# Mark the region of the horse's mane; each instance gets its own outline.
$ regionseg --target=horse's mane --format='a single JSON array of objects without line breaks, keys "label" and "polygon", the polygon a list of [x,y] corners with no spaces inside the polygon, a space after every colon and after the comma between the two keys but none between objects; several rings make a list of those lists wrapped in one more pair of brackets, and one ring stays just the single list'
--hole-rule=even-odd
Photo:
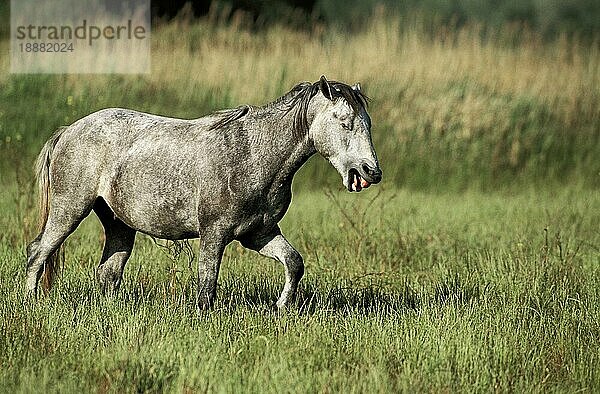
[{"label": "horse's mane", "polygon": [[250,108],[248,105],[243,105],[233,109],[228,109],[216,112],[215,115],[220,116],[220,119],[214,122],[209,128],[209,130],[213,130],[218,129],[222,127],[243,117],[249,112]]},{"label": "horse's mane", "polygon": [[[295,110],[293,131],[297,135],[303,135],[307,132],[309,127],[307,115],[310,101],[320,90],[320,80],[314,83],[304,82],[297,85],[289,92],[274,103],[278,103],[281,99],[288,97],[287,102],[283,102],[286,113]],[[331,89],[332,101],[336,102],[339,98],[343,98],[351,107],[355,113],[359,113],[362,108],[367,108],[369,100],[369,98],[359,90],[355,90],[350,86],[344,83],[335,81],[328,81],[329,85]]]},{"label": "horse's mane", "polygon": [[[304,82],[298,84],[285,94],[264,107],[274,107],[282,109],[285,115],[294,110],[294,116],[293,131],[295,135],[300,136],[306,134],[309,127],[307,115],[310,101],[320,90],[320,80],[314,83]],[[362,108],[367,108],[369,100],[369,98],[359,90],[356,90],[350,86],[341,82],[333,81],[329,81],[333,102],[342,97],[349,104],[355,113],[359,113]],[[220,128],[243,117],[249,113],[250,108],[247,104],[236,108],[220,111],[215,114],[221,118],[210,126],[211,130]]]}]

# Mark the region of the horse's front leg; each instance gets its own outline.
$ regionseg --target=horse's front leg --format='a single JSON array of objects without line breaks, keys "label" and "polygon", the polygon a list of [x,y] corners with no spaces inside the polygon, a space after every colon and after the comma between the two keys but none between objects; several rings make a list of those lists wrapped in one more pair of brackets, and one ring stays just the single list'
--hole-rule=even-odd
[{"label": "horse's front leg", "polygon": [[265,256],[278,260],[284,265],[286,280],[283,290],[276,304],[280,308],[289,307],[295,299],[297,291],[298,285],[304,273],[304,266],[303,259],[299,252],[289,243],[281,233],[278,226],[274,231],[242,240],[242,244],[246,247],[256,251]]},{"label": "horse's front leg", "polygon": [[216,234],[208,232],[201,236],[200,248],[198,259],[198,275],[197,306],[199,311],[210,309],[213,305],[216,297],[216,290],[220,264],[225,246],[228,243],[224,236],[215,236]]}]

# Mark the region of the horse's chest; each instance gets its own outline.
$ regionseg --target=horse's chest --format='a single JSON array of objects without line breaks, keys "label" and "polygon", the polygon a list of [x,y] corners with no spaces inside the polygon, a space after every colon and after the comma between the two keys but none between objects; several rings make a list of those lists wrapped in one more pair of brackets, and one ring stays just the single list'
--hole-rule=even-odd
[{"label": "horse's chest", "polygon": [[283,217],[288,208],[291,201],[291,192],[287,192],[286,190],[278,190],[278,192],[272,195],[270,199],[268,199],[267,205],[267,209],[264,213],[265,226],[270,224],[274,225],[278,223]]},{"label": "horse's chest", "polygon": [[283,217],[289,206],[291,199],[291,189],[279,188],[271,192],[264,194],[263,197],[258,198],[247,204],[240,218],[240,223],[236,232],[239,235],[274,228]]}]

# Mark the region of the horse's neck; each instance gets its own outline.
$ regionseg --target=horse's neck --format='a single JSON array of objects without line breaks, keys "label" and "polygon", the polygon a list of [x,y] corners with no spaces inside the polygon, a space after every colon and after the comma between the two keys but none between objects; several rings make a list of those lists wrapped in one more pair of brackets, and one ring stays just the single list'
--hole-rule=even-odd
[{"label": "horse's neck", "polygon": [[271,168],[268,175],[273,183],[278,184],[290,182],[294,175],[298,170],[316,151],[313,145],[309,141],[307,135],[298,135],[294,131],[294,112],[293,110],[282,116],[282,110],[275,108],[266,109],[269,113],[270,118],[278,120],[269,123],[266,130],[254,130],[261,134],[261,143],[265,148],[265,160]]},{"label": "horse's neck", "polygon": [[316,151],[313,145],[309,143],[307,139],[304,139],[298,143],[292,151],[291,151],[278,172],[274,183],[282,183],[291,182],[294,175],[299,169]]}]

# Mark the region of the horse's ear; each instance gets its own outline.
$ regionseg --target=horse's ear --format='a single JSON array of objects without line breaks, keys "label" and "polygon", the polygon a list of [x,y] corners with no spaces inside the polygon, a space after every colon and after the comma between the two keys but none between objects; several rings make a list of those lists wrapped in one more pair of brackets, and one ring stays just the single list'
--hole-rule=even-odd
[{"label": "horse's ear", "polygon": [[319,87],[324,96],[328,99],[331,100],[333,99],[333,96],[329,82],[324,75],[322,75],[319,82]]},{"label": "horse's ear", "polygon": [[356,84],[352,86],[352,89],[359,92],[361,91],[361,87],[360,83],[357,82]]}]

